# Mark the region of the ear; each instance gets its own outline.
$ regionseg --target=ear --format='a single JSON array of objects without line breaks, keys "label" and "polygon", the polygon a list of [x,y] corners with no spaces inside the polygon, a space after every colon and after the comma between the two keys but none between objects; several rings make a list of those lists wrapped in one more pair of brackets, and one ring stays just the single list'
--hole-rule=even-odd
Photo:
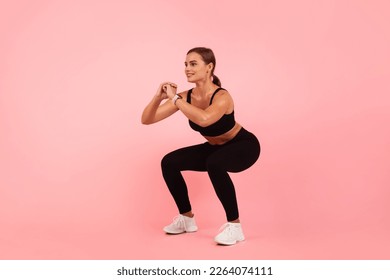
[{"label": "ear", "polygon": [[207,66],[209,71],[211,72],[213,70],[214,66],[214,65],[211,61]]}]

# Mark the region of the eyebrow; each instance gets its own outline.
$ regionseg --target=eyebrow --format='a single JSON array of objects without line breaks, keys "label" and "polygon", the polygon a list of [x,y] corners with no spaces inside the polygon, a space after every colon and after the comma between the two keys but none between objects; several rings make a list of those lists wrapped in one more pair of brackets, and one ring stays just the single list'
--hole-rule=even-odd
[{"label": "eyebrow", "polygon": [[[188,62],[189,63],[196,62],[198,61],[196,60],[192,60]],[[185,60],[185,63],[187,63],[187,62]]]}]

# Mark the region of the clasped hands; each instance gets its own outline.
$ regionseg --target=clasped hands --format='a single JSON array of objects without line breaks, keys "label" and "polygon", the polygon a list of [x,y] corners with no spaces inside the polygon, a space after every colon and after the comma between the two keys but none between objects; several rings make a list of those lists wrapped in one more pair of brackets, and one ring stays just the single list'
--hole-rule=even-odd
[{"label": "clasped hands", "polygon": [[156,96],[162,100],[167,98],[172,99],[176,94],[177,89],[177,85],[174,83],[169,82],[165,82],[161,84],[157,92]]},{"label": "clasped hands", "polygon": [[177,85],[173,83],[172,83],[168,82],[170,83],[165,83],[163,86],[163,90],[166,94],[169,99],[171,99],[176,95],[177,89]]}]

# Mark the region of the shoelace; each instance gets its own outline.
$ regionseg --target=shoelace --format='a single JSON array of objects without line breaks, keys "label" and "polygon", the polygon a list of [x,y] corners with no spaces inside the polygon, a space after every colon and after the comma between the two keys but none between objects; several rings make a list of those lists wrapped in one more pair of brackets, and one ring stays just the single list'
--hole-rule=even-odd
[{"label": "shoelace", "polygon": [[233,229],[234,231],[233,227],[235,227],[229,224],[230,223],[226,223],[220,227],[219,231],[229,235],[230,237],[233,233]]},{"label": "shoelace", "polygon": [[173,222],[173,224],[179,227],[179,226],[183,226],[185,229],[185,225],[184,218],[180,215],[176,215],[178,216],[174,217]]}]

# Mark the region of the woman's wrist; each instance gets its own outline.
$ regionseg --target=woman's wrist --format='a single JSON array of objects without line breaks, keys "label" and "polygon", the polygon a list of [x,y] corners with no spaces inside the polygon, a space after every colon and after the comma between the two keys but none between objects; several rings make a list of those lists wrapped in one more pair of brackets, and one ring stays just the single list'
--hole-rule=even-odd
[{"label": "woman's wrist", "polygon": [[174,103],[175,106],[178,99],[182,99],[182,97],[178,94],[174,94],[176,95],[172,98],[172,102]]}]

